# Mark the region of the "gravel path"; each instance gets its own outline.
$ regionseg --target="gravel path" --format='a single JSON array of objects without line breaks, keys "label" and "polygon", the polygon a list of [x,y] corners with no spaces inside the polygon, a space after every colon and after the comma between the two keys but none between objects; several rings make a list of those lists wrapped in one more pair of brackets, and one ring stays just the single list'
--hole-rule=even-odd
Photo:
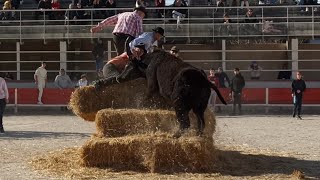
[{"label": "gravel path", "polygon": [[[237,154],[235,158],[243,163],[258,163],[263,166],[264,163],[276,168],[268,168],[266,164],[263,171],[253,171],[244,169],[240,172],[245,174],[230,173],[227,175],[238,179],[247,176],[253,176],[266,174],[287,173],[293,168],[301,169],[310,177],[316,179],[320,179],[320,145],[319,141],[320,137],[320,116],[304,116],[304,120],[297,120],[282,116],[244,116],[232,117],[222,116],[217,118],[216,144],[224,153]],[[94,123],[85,122],[72,115],[43,115],[13,116],[4,116],[4,125],[7,133],[0,136],[0,179],[57,179],[57,177],[46,177],[31,170],[29,163],[31,157],[51,151],[67,147],[80,146],[84,143],[95,130]],[[252,159],[253,155],[248,155],[253,150],[262,149],[262,152],[273,152],[281,154],[286,153],[295,158],[291,158],[278,156],[272,157],[263,155],[255,156],[254,162],[250,161],[246,162],[246,159]],[[243,151],[242,153],[230,151],[231,149]],[[282,168],[277,168],[277,163],[280,163]],[[238,162],[237,166],[242,166]]]}]

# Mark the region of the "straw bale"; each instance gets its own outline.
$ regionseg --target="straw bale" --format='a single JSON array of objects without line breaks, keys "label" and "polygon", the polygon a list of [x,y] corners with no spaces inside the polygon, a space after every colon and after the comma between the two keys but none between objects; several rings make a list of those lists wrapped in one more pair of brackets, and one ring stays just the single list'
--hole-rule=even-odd
[{"label": "straw bale", "polygon": [[116,84],[105,87],[103,91],[96,91],[93,86],[88,86],[76,89],[72,94],[69,104],[70,109],[77,115],[85,120],[90,121],[95,121],[95,115],[99,110],[107,108],[113,108],[117,109],[122,108],[137,108],[164,109],[168,109],[171,107],[168,102],[158,95],[156,95],[150,99],[145,98],[146,89],[147,89],[146,80],[142,78],[130,81],[119,84]]},{"label": "straw bale", "polygon": [[[174,111],[162,110],[153,110],[121,109],[116,110],[112,109],[105,109],[99,111],[96,116],[96,124],[97,132],[98,136],[116,137],[128,135],[146,133],[159,131],[164,132],[172,132],[178,129],[179,125]],[[204,131],[204,134],[211,138],[215,131],[215,127],[216,123],[215,118],[213,114],[210,110],[206,110],[205,115],[206,127]],[[196,117],[192,111],[190,114],[191,129],[196,129],[197,125]]]},{"label": "straw bale", "polygon": [[169,135],[164,133],[156,133],[154,134],[129,136],[113,138],[91,138],[81,149],[81,157],[83,166],[91,167],[96,166],[96,167],[123,168],[139,170],[146,170],[152,172],[208,172],[212,170],[214,166],[214,158],[215,150],[212,139],[210,138],[189,137],[185,136],[178,139],[173,138]]}]

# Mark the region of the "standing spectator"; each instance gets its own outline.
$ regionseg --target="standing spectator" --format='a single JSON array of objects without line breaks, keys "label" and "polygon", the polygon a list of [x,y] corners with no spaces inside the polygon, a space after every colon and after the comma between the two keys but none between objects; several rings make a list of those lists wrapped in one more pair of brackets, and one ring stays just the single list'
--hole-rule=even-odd
[{"label": "standing spectator", "polygon": [[3,114],[5,110],[6,104],[9,103],[9,95],[7,85],[5,79],[4,80],[1,76],[0,79],[0,133],[5,133],[3,126]]},{"label": "standing spectator", "polygon": [[170,55],[171,54],[181,59],[179,52],[180,50],[175,46],[173,46],[170,51]]},{"label": "standing spectator", "polygon": [[59,89],[72,88],[74,87],[72,82],[70,78],[66,73],[64,69],[60,69],[59,75],[56,76],[55,80],[55,84]]},{"label": "standing spectator", "polygon": [[249,67],[250,72],[251,80],[259,80],[261,75],[262,68],[258,65],[256,61],[253,61],[251,65]]},{"label": "standing spectator", "polygon": [[[52,10],[59,10],[61,7],[59,0],[52,0],[51,4]],[[52,15],[53,19],[59,19],[60,16],[62,11],[55,11],[51,13],[53,14]]]},{"label": "standing spectator", "polygon": [[281,80],[291,79],[291,76],[292,72],[288,70],[288,64],[287,62],[282,65],[282,69],[283,70],[279,71],[277,79],[283,79]]},{"label": "standing spectator", "polygon": [[241,102],[242,90],[245,86],[245,81],[243,77],[240,72],[239,68],[235,68],[234,71],[235,76],[233,77],[231,81],[230,88],[231,92],[230,95],[233,99],[233,111],[232,115],[235,115],[236,113],[236,104],[238,104],[239,115],[243,114],[242,113],[241,106]]},{"label": "standing spectator", "polygon": [[[106,3],[106,8],[116,8],[117,6],[115,0],[107,0]],[[107,16],[108,17],[113,16],[117,13],[116,12],[115,10],[107,10],[106,14]]]},{"label": "standing spectator", "polygon": [[[105,11],[99,10],[95,10],[94,12],[93,10],[94,18],[100,19],[103,18],[106,18],[104,17],[105,15]],[[100,0],[93,0],[93,8],[96,9],[103,8],[103,2]]]},{"label": "standing spectator", "polygon": [[88,85],[87,77],[86,74],[82,74],[81,77],[82,78],[78,81],[78,85],[81,89],[81,87],[84,87]]},{"label": "standing spectator", "polygon": [[8,72],[6,72],[4,78],[6,80],[14,80],[14,78],[12,74]]},{"label": "standing spectator", "polygon": [[136,0],[135,8],[136,7],[143,7],[145,8],[150,5],[144,0]]},{"label": "standing spectator", "polygon": [[[212,67],[209,72],[208,80],[212,83],[216,85],[218,88],[219,86],[219,81],[218,77],[217,77],[214,69]],[[215,91],[211,89],[211,93],[208,101],[209,108],[212,108],[213,113],[214,111],[214,110],[216,102],[216,97],[217,95]]]},{"label": "standing spectator", "polygon": [[302,119],[300,115],[301,113],[302,102],[303,92],[305,91],[306,87],[305,81],[303,79],[302,81],[302,76],[301,72],[297,72],[296,77],[297,79],[292,81],[292,94],[294,106],[293,115],[293,117],[295,117],[297,113],[297,119]]},{"label": "standing spectator", "polygon": [[102,70],[104,65],[103,61],[104,61],[105,54],[103,42],[101,39],[95,39],[94,42],[94,46],[92,52],[92,54],[94,58],[96,64],[96,68],[97,76],[100,77],[102,76]]},{"label": "standing spectator", "polygon": [[218,76],[219,82],[219,86],[222,88],[226,88],[225,82],[226,80],[228,84],[230,87],[230,80],[227,74],[224,72],[223,71],[222,67],[220,67],[219,66],[218,71],[216,74],[217,78]]},{"label": "standing spectator", "polygon": [[231,25],[232,21],[229,16],[228,14],[224,14],[223,19],[223,25],[220,26],[220,34],[223,35],[227,35],[231,36],[232,34],[232,30],[233,30]]},{"label": "standing spectator", "polygon": [[141,34],[143,33],[142,21],[146,14],[146,9],[143,7],[139,7],[134,9],[134,12],[126,12],[112,16],[104,20],[90,30],[93,33],[99,32],[104,28],[102,27],[108,26],[115,25],[115,27],[113,31],[113,39],[114,43],[117,53],[118,56],[123,53],[125,48],[131,41],[132,40],[137,37]]},{"label": "standing spectator", "polygon": [[46,62],[42,62],[40,67],[36,69],[34,76],[35,84],[37,85],[39,92],[38,96],[38,100],[37,104],[43,104],[42,102],[42,98],[43,90],[45,87],[47,81],[47,77]]},{"label": "standing spectator", "polygon": [[[162,8],[160,7],[165,7],[165,0],[155,0],[155,3],[156,7],[157,7]],[[164,16],[164,9],[157,9],[157,17],[159,18],[163,18]]]},{"label": "standing spectator", "polygon": [[[182,20],[182,19],[186,17],[187,11],[186,9],[177,9],[172,11],[172,17],[175,19],[177,19],[177,27],[176,27],[177,29],[181,28],[180,25],[180,24]],[[173,7],[187,7],[187,3],[186,5],[185,1],[181,0],[175,0],[172,6]]]},{"label": "standing spectator", "polygon": [[242,31],[246,34],[243,35],[250,35],[258,33],[261,33],[261,30],[258,31],[256,27],[258,22],[258,20],[255,14],[252,9],[248,9],[248,10],[245,16],[245,23],[249,23],[248,24],[244,24],[243,28],[240,30]]},{"label": "standing spectator", "polygon": [[4,11],[2,14],[2,20],[6,20],[10,19],[13,15],[13,11],[9,11],[9,10],[13,10],[14,8],[12,6],[12,1],[10,0],[6,0],[3,5],[3,10],[7,10],[8,11]]},{"label": "standing spectator", "polygon": [[38,6],[38,10],[41,10],[39,11],[35,11],[35,20],[38,20],[39,19],[39,15],[43,14],[44,15],[48,15],[50,20],[51,18],[52,20],[52,15],[50,11],[43,11],[46,9],[52,9],[51,2],[48,0],[40,0]]}]

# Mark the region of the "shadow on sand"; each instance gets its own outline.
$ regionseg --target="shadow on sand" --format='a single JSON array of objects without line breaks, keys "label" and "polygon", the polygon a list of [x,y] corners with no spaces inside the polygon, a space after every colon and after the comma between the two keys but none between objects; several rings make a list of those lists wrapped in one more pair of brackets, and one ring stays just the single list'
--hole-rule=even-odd
[{"label": "shadow on sand", "polygon": [[3,139],[19,140],[20,139],[27,139],[46,138],[63,138],[72,137],[83,138],[87,138],[91,136],[91,134],[89,133],[79,133],[61,132],[47,132],[29,131],[6,131],[6,133],[4,134],[0,134],[0,140]]}]

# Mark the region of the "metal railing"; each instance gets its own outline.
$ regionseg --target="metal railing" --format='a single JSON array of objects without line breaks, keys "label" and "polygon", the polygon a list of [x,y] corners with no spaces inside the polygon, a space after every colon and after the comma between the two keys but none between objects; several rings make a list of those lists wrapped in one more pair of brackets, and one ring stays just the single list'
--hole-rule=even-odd
[{"label": "metal railing", "polygon": [[[311,39],[320,36],[320,14],[316,10],[318,6],[254,6],[250,7],[255,12],[257,23],[246,23],[245,10],[238,7],[215,7],[207,6],[205,7],[196,7],[178,8],[178,10],[186,10],[187,14],[178,27],[176,23],[176,19],[172,18],[172,10],[177,8],[168,7],[162,8],[148,8],[148,17],[144,19],[144,30],[149,31],[156,26],[161,26],[165,28],[167,38],[205,38],[213,41],[218,38],[233,38],[237,39],[244,38],[275,38],[306,37]],[[131,9],[118,8],[112,9],[100,8],[102,9],[82,9],[86,14],[85,19],[66,19],[64,14],[69,15],[78,10],[71,9],[47,10],[2,10],[1,14],[8,16],[7,20],[2,20],[0,27],[0,39],[16,39],[22,41],[25,39],[63,39],[86,38],[96,37],[111,38],[113,27],[108,27],[101,32],[96,34],[90,34],[89,29],[107,16],[104,12],[116,12],[131,11]],[[223,13],[228,13],[232,22],[228,24],[223,23]],[[160,18],[156,17],[156,11],[162,12],[163,17]],[[308,8],[309,12],[301,12],[301,10]],[[15,20],[11,19],[13,11],[15,15]],[[38,19],[34,20],[35,14],[38,14]]]}]

